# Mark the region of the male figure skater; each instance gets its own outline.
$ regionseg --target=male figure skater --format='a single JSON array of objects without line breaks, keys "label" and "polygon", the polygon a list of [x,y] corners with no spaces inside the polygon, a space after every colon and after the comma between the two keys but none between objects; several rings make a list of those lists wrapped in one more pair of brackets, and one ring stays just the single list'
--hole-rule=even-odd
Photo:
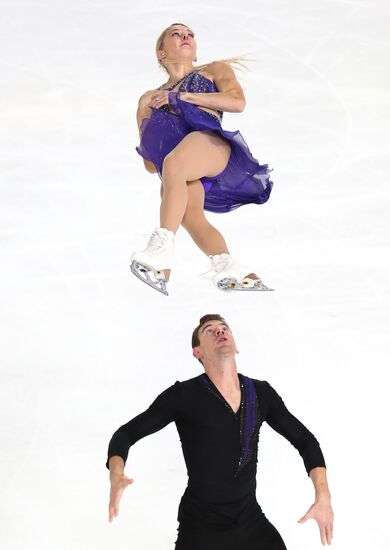
[{"label": "male figure skater", "polygon": [[323,455],[317,441],[307,428],[289,412],[278,394],[267,382],[252,379],[237,373],[235,357],[237,350],[235,340],[225,320],[219,314],[210,314],[202,317],[192,336],[193,355],[202,363],[205,373],[184,382],[177,382],[158,396],[148,409],[117,430],[110,441],[107,465],[110,471],[111,487],[109,509],[109,522],[118,515],[120,499],[125,488],[134,481],[124,475],[124,467],[130,447],[140,439],[161,429],[171,422],[175,422],[179,433],[188,473],[188,484],[180,503],[178,516],[179,526],[175,550],[287,550],[279,533],[266,518],[256,500],[257,449],[260,426],[264,420],[298,449],[315,489],[315,501],[300,523],[312,518],[318,522],[322,545],[331,544],[333,533],[333,517]]}]

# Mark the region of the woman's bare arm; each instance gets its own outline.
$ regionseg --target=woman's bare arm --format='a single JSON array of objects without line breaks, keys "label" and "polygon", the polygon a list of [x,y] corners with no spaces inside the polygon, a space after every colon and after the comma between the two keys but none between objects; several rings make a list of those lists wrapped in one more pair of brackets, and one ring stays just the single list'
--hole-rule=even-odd
[{"label": "woman's bare arm", "polygon": [[215,110],[219,110],[229,112],[243,112],[246,103],[244,93],[236,78],[234,71],[229,65],[223,62],[214,62],[208,65],[206,71],[213,79],[215,84],[219,91],[214,93],[198,93],[184,92],[180,94],[180,98],[185,101],[195,104],[200,107],[204,107]]}]

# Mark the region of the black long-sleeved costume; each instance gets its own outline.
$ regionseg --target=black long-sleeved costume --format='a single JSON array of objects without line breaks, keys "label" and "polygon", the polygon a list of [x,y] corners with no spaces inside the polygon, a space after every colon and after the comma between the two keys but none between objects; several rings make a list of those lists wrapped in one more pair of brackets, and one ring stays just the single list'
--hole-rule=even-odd
[{"label": "black long-sleeved costume", "polygon": [[[184,382],[177,382],[158,396],[148,409],[117,430],[110,441],[108,457],[119,456],[126,462],[129,448],[140,439],[161,429],[172,421],[176,423],[188,472],[188,486],[183,496],[179,510],[179,537],[176,549],[192,550],[214,548],[249,550],[258,549],[266,520],[255,498],[258,436],[261,424],[265,421],[275,430],[286,438],[299,451],[308,473],[312,468],[326,465],[318,442],[305,426],[288,411],[279,395],[267,382],[254,380],[239,374],[241,389],[241,405],[236,414],[205,373],[202,375]],[[275,538],[260,547],[266,549],[278,550],[285,547],[282,541]]]}]

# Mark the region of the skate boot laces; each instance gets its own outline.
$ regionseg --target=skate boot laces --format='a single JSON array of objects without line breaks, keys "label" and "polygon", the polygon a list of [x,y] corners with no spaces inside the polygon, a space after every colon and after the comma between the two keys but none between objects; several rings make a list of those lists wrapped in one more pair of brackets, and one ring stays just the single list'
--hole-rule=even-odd
[{"label": "skate boot laces", "polygon": [[173,233],[165,228],[157,228],[152,231],[150,236],[149,241],[147,245],[146,250],[151,251],[164,250],[168,249],[172,247],[173,239]]},{"label": "skate boot laces", "polygon": [[202,277],[210,274],[211,273],[216,274],[214,273],[219,273],[227,267],[231,263],[231,258],[229,254],[224,253],[219,255],[209,256],[210,262],[211,264],[208,270],[199,274],[198,277]]},{"label": "skate boot laces", "polygon": [[210,255],[211,266],[211,270],[216,271],[214,272],[219,273],[231,267],[234,262],[233,258],[229,254],[225,253],[217,255],[211,256]]}]

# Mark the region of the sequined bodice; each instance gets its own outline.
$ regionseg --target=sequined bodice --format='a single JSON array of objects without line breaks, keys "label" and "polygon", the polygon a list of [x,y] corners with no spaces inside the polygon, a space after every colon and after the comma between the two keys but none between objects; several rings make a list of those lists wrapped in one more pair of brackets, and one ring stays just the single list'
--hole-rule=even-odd
[{"label": "sequined bodice", "polygon": [[[159,89],[163,89],[167,91],[171,91],[174,90],[180,92],[205,93],[212,93],[219,92],[213,81],[203,75],[197,71],[193,71],[185,76],[174,84],[167,88],[159,87]],[[169,111],[169,105],[165,105],[159,110]],[[223,116],[223,111],[217,111],[221,121]]]}]

